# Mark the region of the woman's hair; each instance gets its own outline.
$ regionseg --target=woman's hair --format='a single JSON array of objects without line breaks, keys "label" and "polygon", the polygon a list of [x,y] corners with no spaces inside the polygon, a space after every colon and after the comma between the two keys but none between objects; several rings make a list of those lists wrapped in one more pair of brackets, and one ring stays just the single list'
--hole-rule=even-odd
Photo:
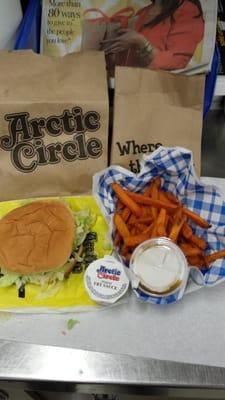
[{"label": "woman's hair", "polygon": [[[169,17],[173,18],[173,16],[176,10],[183,4],[185,0],[161,0],[162,4],[162,12],[149,23],[145,25],[152,26],[154,26],[161,22],[168,17]],[[203,13],[201,4],[199,0],[188,0],[189,2],[197,6],[198,11],[196,14],[195,18],[203,17]]]}]

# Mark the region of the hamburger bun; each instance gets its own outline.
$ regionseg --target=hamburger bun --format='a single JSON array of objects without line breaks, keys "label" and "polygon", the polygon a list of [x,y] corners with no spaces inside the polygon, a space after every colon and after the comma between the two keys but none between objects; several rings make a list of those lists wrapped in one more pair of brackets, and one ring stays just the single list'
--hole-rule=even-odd
[{"label": "hamburger bun", "polygon": [[74,220],[69,208],[63,202],[56,200],[44,200],[42,201],[35,201],[29,204],[17,208],[10,212],[0,220],[0,266],[8,271],[24,274],[28,274],[52,271],[64,265],[68,260],[72,250],[72,246],[75,234],[75,225]]}]

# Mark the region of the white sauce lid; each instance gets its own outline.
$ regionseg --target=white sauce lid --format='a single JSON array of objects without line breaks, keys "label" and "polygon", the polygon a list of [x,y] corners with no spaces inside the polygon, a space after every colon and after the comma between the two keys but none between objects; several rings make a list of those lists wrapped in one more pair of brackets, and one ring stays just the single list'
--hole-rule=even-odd
[{"label": "white sauce lid", "polygon": [[183,284],[186,283],[188,274],[188,266],[184,255],[177,245],[167,238],[157,238],[145,242],[138,246],[132,256],[130,266],[139,283],[146,291],[161,295],[166,292],[172,291]]},{"label": "white sauce lid", "polygon": [[85,272],[84,277],[84,281],[85,287],[91,299],[98,303],[103,304],[112,304],[119,300],[127,291],[129,286],[129,280],[126,274],[123,264],[118,261],[118,260],[111,256],[106,256],[103,258],[97,260],[90,264]]}]

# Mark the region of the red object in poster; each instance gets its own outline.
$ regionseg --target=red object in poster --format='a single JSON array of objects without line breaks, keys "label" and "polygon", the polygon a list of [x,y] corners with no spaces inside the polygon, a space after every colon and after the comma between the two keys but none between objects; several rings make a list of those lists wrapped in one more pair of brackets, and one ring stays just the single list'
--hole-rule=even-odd
[{"label": "red object in poster", "polygon": [[[103,40],[112,40],[117,38],[119,30],[134,27],[135,22],[137,18],[135,15],[135,11],[133,7],[126,7],[119,10],[111,16],[106,15],[101,9],[95,8],[90,8],[84,11],[83,17],[90,13],[96,13],[100,15],[100,16],[96,18],[86,19],[83,21],[82,50],[104,50],[107,45],[102,43]],[[114,76],[114,71],[115,65],[126,65],[127,60],[128,56],[130,50],[126,50],[116,54],[112,54],[106,55],[106,59],[107,69],[110,76]]]}]

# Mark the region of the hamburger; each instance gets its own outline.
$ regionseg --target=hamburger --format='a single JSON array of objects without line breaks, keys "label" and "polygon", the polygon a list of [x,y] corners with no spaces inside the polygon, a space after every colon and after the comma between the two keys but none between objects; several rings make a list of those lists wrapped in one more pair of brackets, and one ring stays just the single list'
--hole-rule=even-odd
[{"label": "hamburger", "polygon": [[26,204],[11,211],[0,220],[0,287],[6,287],[16,283],[19,292],[24,291],[25,283],[31,283],[46,287],[59,281],[63,281],[69,274],[77,261],[81,261],[81,246],[87,234],[95,223],[95,219],[91,214],[89,210],[83,210],[79,212],[73,212],[65,202],[58,200],[39,200]]}]

